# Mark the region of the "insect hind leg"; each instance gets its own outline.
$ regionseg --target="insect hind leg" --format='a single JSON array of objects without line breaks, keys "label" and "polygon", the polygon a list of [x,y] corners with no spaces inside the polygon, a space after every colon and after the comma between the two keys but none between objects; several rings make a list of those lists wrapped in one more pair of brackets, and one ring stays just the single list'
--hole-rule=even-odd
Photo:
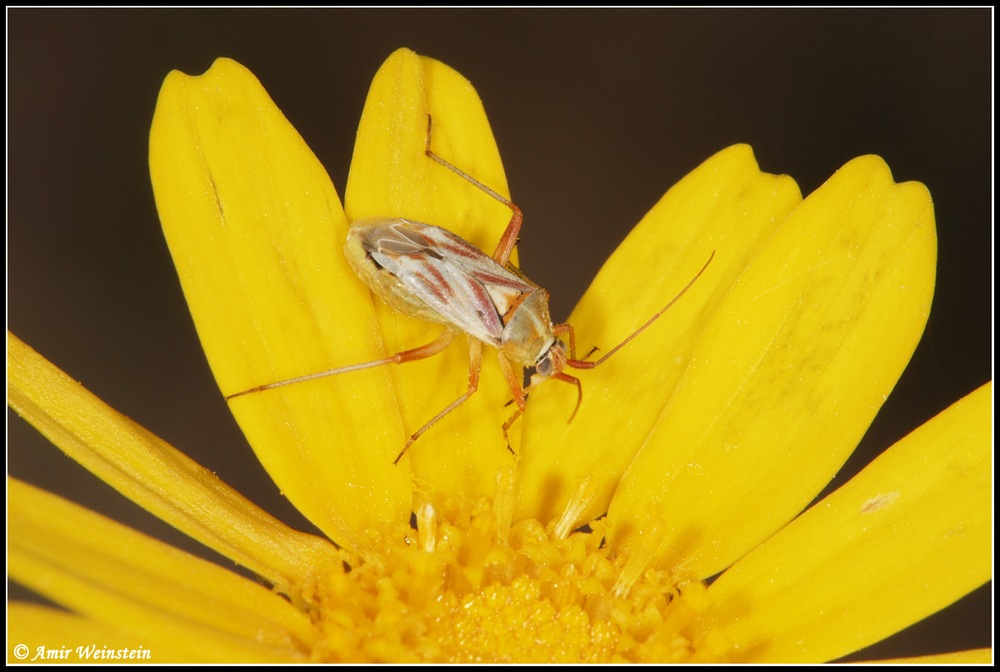
[{"label": "insect hind leg", "polygon": [[470,338],[470,349],[469,382],[466,392],[427,422],[413,434],[409,438],[403,448],[393,461],[393,465],[397,465],[400,460],[416,440],[432,426],[469,398],[477,391],[481,366],[482,343],[477,340]]},{"label": "insect hind leg", "polygon": [[437,154],[431,148],[432,119],[431,114],[427,114],[427,129],[425,145],[425,153],[428,157],[486,193],[512,210],[512,216],[492,255],[493,260],[502,265],[506,265],[517,242],[523,219],[523,214],[520,208],[510,200]]},{"label": "insect hind leg", "polygon": [[444,350],[454,338],[455,332],[449,328],[433,341],[422,346],[397,353],[391,356],[381,359],[337,368],[304,376],[297,377],[255,387],[225,396],[226,401],[250,394],[293,384],[389,364],[399,364],[428,358],[437,354]]}]

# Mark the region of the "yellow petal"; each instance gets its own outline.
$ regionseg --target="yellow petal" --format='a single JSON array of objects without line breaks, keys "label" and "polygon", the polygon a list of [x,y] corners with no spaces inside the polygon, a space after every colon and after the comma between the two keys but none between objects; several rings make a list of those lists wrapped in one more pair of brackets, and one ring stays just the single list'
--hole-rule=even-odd
[{"label": "yellow petal", "polygon": [[871,155],[851,161],[804,201],[790,216],[736,282],[705,329],[674,394],[645,445],[624,476],[610,508],[611,544],[627,554],[652,554],[659,565],[698,579],[718,572],[789,521],[821,490],[852,452],[906,366],[924,328],[933,295],[936,243],[932,203],[926,188],[917,183],[895,184],[884,161]]},{"label": "yellow petal", "polygon": [[[342,253],[347,224],[337,195],[324,169],[250,72],[231,60],[219,59],[205,75],[195,78],[173,71],[163,84],[151,129],[150,165],[158,211],[204,350],[223,393],[229,395],[252,387],[377,358],[370,334],[374,319],[369,294],[350,269]],[[379,521],[405,519],[410,509],[410,483],[405,471],[391,467],[401,429],[390,394],[388,371],[374,370],[361,375],[336,376],[235,398],[229,405],[260,460],[287,497],[315,524],[341,544],[363,547],[383,530]]]},{"label": "yellow petal", "polygon": [[[480,101],[471,84],[448,66],[402,48],[391,55],[374,78],[360,124],[344,203],[349,219],[400,216],[449,229],[491,255],[512,214],[509,208],[425,155],[429,113],[433,119],[431,145],[434,152],[506,197],[507,185],[497,147]],[[506,418],[504,405],[511,397],[491,347],[484,350],[479,391],[421,437],[408,452],[408,462],[429,497],[436,492],[477,495],[494,493],[497,468],[512,465],[513,459],[503,443],[501,425]],[[405,422],[393,425],[392,447],[398,452],[409,436],[468,389],[469,350],[465,337],[458,338],[443,354],[421,361],[391,366],[396,402]],[[379,328],[371,330],[371,340],[384,343],[382,357],[430,342],[445,330],[442,326],[399,314],[375,299]]]},{"label": "yellow petal", "polygon": [[233,490],[211,472],[105,404],[8,331],[8,404],[68,455],[103,480],[158,517],[235,562],[253,571],[281,589],[303,584],[310,576],[311,566],[336,553],[327,541],[290,529]]},{"label": "yellow petal", "polygon": [[877,660],[872,662],[880,664],[894,664],[898,665],[917,664],[954,665],[989,664],[993,663],[993,649],[975,649],[966,651],[907,658]]},{"label": "yellow petal", "polygon": [[725,632],[743,660],[755,662],[820,661],[834,659],[874,643],[939,610],[988,581],[991,577],[992,387],[990,383],[956,403],[889,449],[847,484],[809,510],[720,577],[708,591],[718,618],[715,626]]},{"label": "yellow petal", "polygon": [[567,423],[578,393],[573,386],[548,382],[533,393],[524,418],[524,434],[517,507],[518,517],[534,516],[546,521],[562,513],[569,499],[587,479],[592,479],[593,500],[578,517],[587,520],[605,511],[616,484],[666,404],[709,317],[743,269],[802,197],[791,178],[761,173],[749,147],[740,144],[716,154],[671,188],[608,260],[568,321],[575,327],[580,358],[594,345],[606,353],[657,312],[689,282],[715,250],[713,261],[692,287],[657,323],[599,367],[579,374],[583,387],[583,402],[573,422]]},{"label": "yellow petal", "polygon": [[84,663],[104,664],[113,663],[196,663],[201,659],[187,651],[170,649],[166,644],[158,643],[154,651],[142,637],[127,633],[111,625],[86,618],[61,610],[35,604],[15,602],[8,604],[7,612],[8,638],[8,663],[29,663],[36,664],[44,662],[67,664]]},{"label": "yellow petal", "polygon": [[143,535],[60,498],[13,479],[8,479],[9,570],[11,578],[71,609],[137,637],[154,651],[157,645],[203,659],[228,662],[302,659],[309,649],[313,631],[308,617],[279,595],[250,580]]}]

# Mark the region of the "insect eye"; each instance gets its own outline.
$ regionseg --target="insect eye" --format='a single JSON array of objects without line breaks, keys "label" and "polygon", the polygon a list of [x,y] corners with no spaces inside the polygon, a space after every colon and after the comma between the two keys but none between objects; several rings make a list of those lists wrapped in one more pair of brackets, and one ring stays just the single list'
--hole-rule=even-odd
[{"label": "insect eye", "polygon": [[539,362],[535,365],[536,373],[543,377],[549,377],[553,371],[553,364],[548,351]]}]

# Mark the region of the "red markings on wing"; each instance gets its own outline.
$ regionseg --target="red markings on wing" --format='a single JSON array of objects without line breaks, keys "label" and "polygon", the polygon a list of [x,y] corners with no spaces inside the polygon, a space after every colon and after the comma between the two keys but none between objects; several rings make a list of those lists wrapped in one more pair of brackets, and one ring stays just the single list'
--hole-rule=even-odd
[{"label": "red markings on wing", "polygon": [[[450,233],[445,240],[437,240],[436,248],[440,250],[468,260],[478,260],[478,258],[486,256],[481,250],[456,238]],[[445,242],[447,238],[451,238],[452,242]]]},{"label": "red markings on wing", "polygon": [[428,264],[421,265],[426,271],[426,273],[418,272],[414,272],[416,279],[428,290],[436,297],[439,302],[445,303],[453,293],[451,286],[448,281],[438,268],[434,265]]},{"label": "red markings on wing", "polygon": [[366,248],[379,267],[400,281],[398,292],[405,293],[406,303],[422,303],[443,321],[484,342],[499,347],[503,337],[504,327],[525,299],[538,288],[458,236],[438,227],[403,219],[375,224],[365,238]]}]

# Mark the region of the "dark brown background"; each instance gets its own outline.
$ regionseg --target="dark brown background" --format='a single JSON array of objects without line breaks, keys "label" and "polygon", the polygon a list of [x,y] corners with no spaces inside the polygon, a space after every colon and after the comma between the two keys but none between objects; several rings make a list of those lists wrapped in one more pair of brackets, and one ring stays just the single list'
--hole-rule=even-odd
[{"label": "dark brown background", "polygon": [[[8,10],[8,327],[115,407],[178,446],[262,505],[293,524],[308,529],[258,466],[218,393],[199,348],[157,221],[146,166],[148,128],[160,83],[171,68],[199,74],[218,56],[234,57],[252,70],[321,159],[343,192],[357,122],[371,77],[389,52],[402,45],[444,61],[471,79],[482,96],[504,158],[514,198],[527,214],[521,247],[522,267],[553,295],[553,316],[563,320],[607,255],[669,186],[711,154],[734,142],[750,142],[764,171],[791,174],[807,194],[848,159],[866,152],[883,155],[898,180],[924,181],[935,199],[940,245],[937,295],[926,333],[912,363],[838,483],[908,431],[991,378],[991,11],[931,11],[372,11],[70,11]],[[190,548],[188,541],[97,482],[9,412],[8,471]],[[858,656],[912,655],[990,645],[991,585],[940,614]]]}]

